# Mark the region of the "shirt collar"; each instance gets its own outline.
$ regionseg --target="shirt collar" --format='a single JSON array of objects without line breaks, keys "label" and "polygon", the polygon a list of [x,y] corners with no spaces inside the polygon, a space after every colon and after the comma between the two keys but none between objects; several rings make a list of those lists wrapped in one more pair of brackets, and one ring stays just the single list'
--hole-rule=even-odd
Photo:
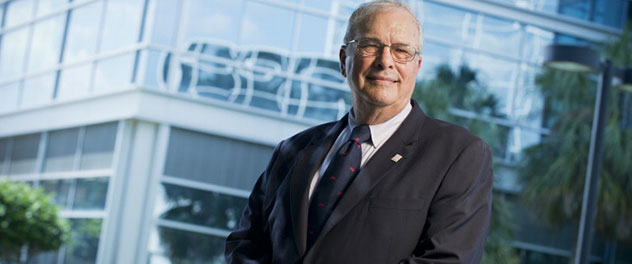
[{"label": "shirt collar", "polygon": [[[381,145],[389,138],[404,120],[408,115],[412,109],[412,106],[409,102],[401,111],[390,119],[382,123],[373,125],[369,125],[371,136],[371,144],[373,147],[377,147]],[[355,117],[353,111],[350,111],[348,122],[348,128],[352,131],[355,127],[359,125],[355,120]]]}]

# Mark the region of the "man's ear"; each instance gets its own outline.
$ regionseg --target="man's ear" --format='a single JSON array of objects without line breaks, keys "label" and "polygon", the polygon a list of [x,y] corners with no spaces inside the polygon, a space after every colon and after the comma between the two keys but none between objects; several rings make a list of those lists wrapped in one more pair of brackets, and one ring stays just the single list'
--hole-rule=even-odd
[{"label": "man's ear", "polygon": [[342,76],[346,78],[347,77],[346,68],[346,51],[345,46],[341,46],[339,53],[340,69]]}]

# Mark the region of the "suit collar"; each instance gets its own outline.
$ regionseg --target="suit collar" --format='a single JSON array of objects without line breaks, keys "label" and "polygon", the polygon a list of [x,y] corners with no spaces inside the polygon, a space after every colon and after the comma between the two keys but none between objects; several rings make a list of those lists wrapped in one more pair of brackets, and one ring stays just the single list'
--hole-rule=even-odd
[{"label": "suit collar", "polygon": [[322,126],[314,131],[310,141],[304,149],[297,153],[296,163],[291,171],[290,200],[291,220],[296,244],[300,255],[304,255],[306,248],[307,220],[308,210],[308,187],[314,173],[319,168],[338,135],[347,124],[348,113],[332,126]]}]

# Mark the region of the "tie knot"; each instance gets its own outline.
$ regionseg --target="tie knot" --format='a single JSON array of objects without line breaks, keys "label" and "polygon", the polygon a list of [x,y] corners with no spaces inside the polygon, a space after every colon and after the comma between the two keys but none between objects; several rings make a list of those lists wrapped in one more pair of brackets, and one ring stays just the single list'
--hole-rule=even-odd
[{"label": "tie knot", "polygon": [[359,143],[363,143],[371,138],[370,129],[368,125],[358,125],[352,130],[351,134],[350,139]]}]

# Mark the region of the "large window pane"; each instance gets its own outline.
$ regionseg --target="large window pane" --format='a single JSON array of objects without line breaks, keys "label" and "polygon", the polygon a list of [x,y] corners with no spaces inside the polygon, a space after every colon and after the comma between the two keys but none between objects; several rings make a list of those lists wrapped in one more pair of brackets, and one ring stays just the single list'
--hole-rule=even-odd
[{"label": "large window pane", "polygon": [[108,183],[108,177],[103,177],[99,178],[76,179],[76,187],[74,201],[73,205],[73,209],[78,210],[91,210],[104,209],[107,195]]},{"label": "large window pane", "polygon": [[273,150],[271,147],[225,138],[175,128],[171,130],[165,169],[165,175],[180,177],[187,179],[217,184],[225,186],[247,190],[251,190],[255,181],[264,169]]},{"label": "large window pane", "polygon": [[23,28],[23,29],[12,31],[3,35],[2,38],[0,54],[0,78],[12,76],[22,73],[26,50],[28,28]]},{"label": "large window pane", "polygon": [[[243,17],[243,22],[241,26],[241,33],[240,37],[242,44],[257,45],[279,48],[283,50],[290,50],[294,21],[295,12],[293,11],[255,2],[248,2]],[[272,17],[275,19],[270,19]]]},{"label": "large window pane", "polygon": [[181,230],[164,227],[157,227],[157,231],[159,238],[159,243],[150,246],[150,250],[159,254],[158,256],[154,256],[150,259],[150,263],[211,263],[215,264],[224,263],[224,250],[225,238]]},{"label": "large window pane", "polygon": [[231,230],[235,228],[243,210],[247,202],[247,198],[237,197],[209,191],[200,190],[168,184],[163,184],[161,190],[161,196],[156,207],[160,218],[170,220],[189,223],[209,227]]},{"label": "large window pane", "polygon": [[58,16],[43,21],[36,24],[34,27],[33,37],[29,56],[28,71],[32,72],[52,67],[53,66],[58,63],[61,46],[61,42],[65,21],[65,14]]},{"label": "large window pane", "polygon": [[70,219],[71,225],[71,233],[72,241],[67,246],[64,261],[65,263],[80,264],[92,264],[96,262],[96,258],[99,245],[99,239],[102,223],[102,219]]},{"label": "large window pane", "polygon": [[64,99],[81,97],[89,94],[90,90],[90,83],[92,71],[92,63],[87,63],[77,66],[63,69],[61,73],[57,91],[56,98]]},{"label": "large window pane", "polygon": [[51,13],[52,12],[62,9],[69,3],[69,0],[40,0],[37,5],[36,15],[39,16]]},{"label": "large window pane", "polygon": [[[178,6],[181,5],[181,1],[173,0],[162,0],[160,1],[151,1],[151,5],[155,5],[155,11],[154,20],[151,25],[146,25],[147,28],[151,28],[150,34],[151,34],[150,38],[151,42],[170,46],[174,44],[175,40],[175,35],[178,24]],[[205,28],[207,27],[199,25],[199,28]]]},{"label": "large window pane", "polygon": [[494,52],[507,55],[514,57],[518,57],[521,45],[522,35],[521,27],[518,22],[495,18],[493,17],[485,16],[482,20],[483,22],[480,30],[478,31],[481,37],[477,38],[475,47]]},{"label": "large window pane", "polygon": [[66,40],[64,55],[64,62],[74,61],[87,58],[94,54],[96,47],[98,32],[101,14],[102,12],[103,2],[99,1],[98,2],[74,9],[71,12]]},{"label": "large window pane", "polygon": [[422,20],[424,24],[424,35],[455,42],[461,42],[469,38],[471,33],[470,26],[475,23],[473,14],[455,8],[424,1],[423,8],[424,8]]},{"label": "large window pane", "polygon": [[324,54],[325,45],[327,33],[327,19],[321,17],[302,14],[298,45],[297,49],[301,52],[314,52],[320,54]]},{"label": "large window pane", "polygon": [[31,19],[33,12],[34,0],[17,0],[15,1],[9,2],[7,7],[6,14],[5,27],[10,27],[18,24],[23,23]]},{"label": "large window pane", "polygon": [[140,27],[141,23],[142,9],[144,1],[140,0],[109,0],[106,4],[107,8],[106,13],[105,22],[103,30],[102,40],[100,44],[100,51],[103,52],[121,48],[128,46],[137,42],[139,37]]},{"label": "large window pane", "polygon": [[36,162],[40,138],[40,134],[32,134],[15,137],[13,140],[13,144],[12,151],[11,155],[10,174],[15,174],[32,173],[36,172]]},{"label": "large window pane", "polygon": [[53,97],[55,79],[56,75],[54,72],[42,75],[41,75],[27,79],[24,82],[23,93],[21,97],[21,105],[24,107],[37,105],[41,105],[51,101]]},{"label": "large window pane", "polygon": [[117,123],[108,123],[86,127],[85,138],[83,145],[82,156],[80,165],[80,169],[86,170],[89,169],[106,169],[111,167],[113,153],[117,130]]},{"label": "large window pane", "polygon": [[188,48],[190,42],[200,39],[210,38],[226,40],[235,43],[238,41],[239,31],[238,27],[241,23],[242,0],[233,1],[211,0],[193,0],[188,2],[187,8],[184,12],[183,21],[183,37],[181,45]]},{"label": "large window pane", "polygon": [[65,171],[69,171],[73,170],[75,155],[77,146],[78,134],[79,129],[75,128],[71,129],[68,129],[50,132],[48,138],[45,160],[43,171],[46,172]]},{"label": "large window pane", "polygon": [[97,62],[95,74],[94,87],[94,91],[117,90],[126,88],[131,84],[132,71],[134,64],[134,53],[130,53],[122,55],[116,57],[110,58]]},{"label": "large window pane", "polygon": [[75,180],[69,179],[62,180],[46,180],[40,181],[40,185],[46,193],[50,195],[54,200],[54,202],[62,208],[66,208],[71,207],[68,205],[69,201],[69,192],[72,187],[72,182]]},{"label": "large window pane", "polygon": [[10,111],[16,109],[18,105],[19,93],[19,89],[20,81],[0,86],[0,112]]}]

